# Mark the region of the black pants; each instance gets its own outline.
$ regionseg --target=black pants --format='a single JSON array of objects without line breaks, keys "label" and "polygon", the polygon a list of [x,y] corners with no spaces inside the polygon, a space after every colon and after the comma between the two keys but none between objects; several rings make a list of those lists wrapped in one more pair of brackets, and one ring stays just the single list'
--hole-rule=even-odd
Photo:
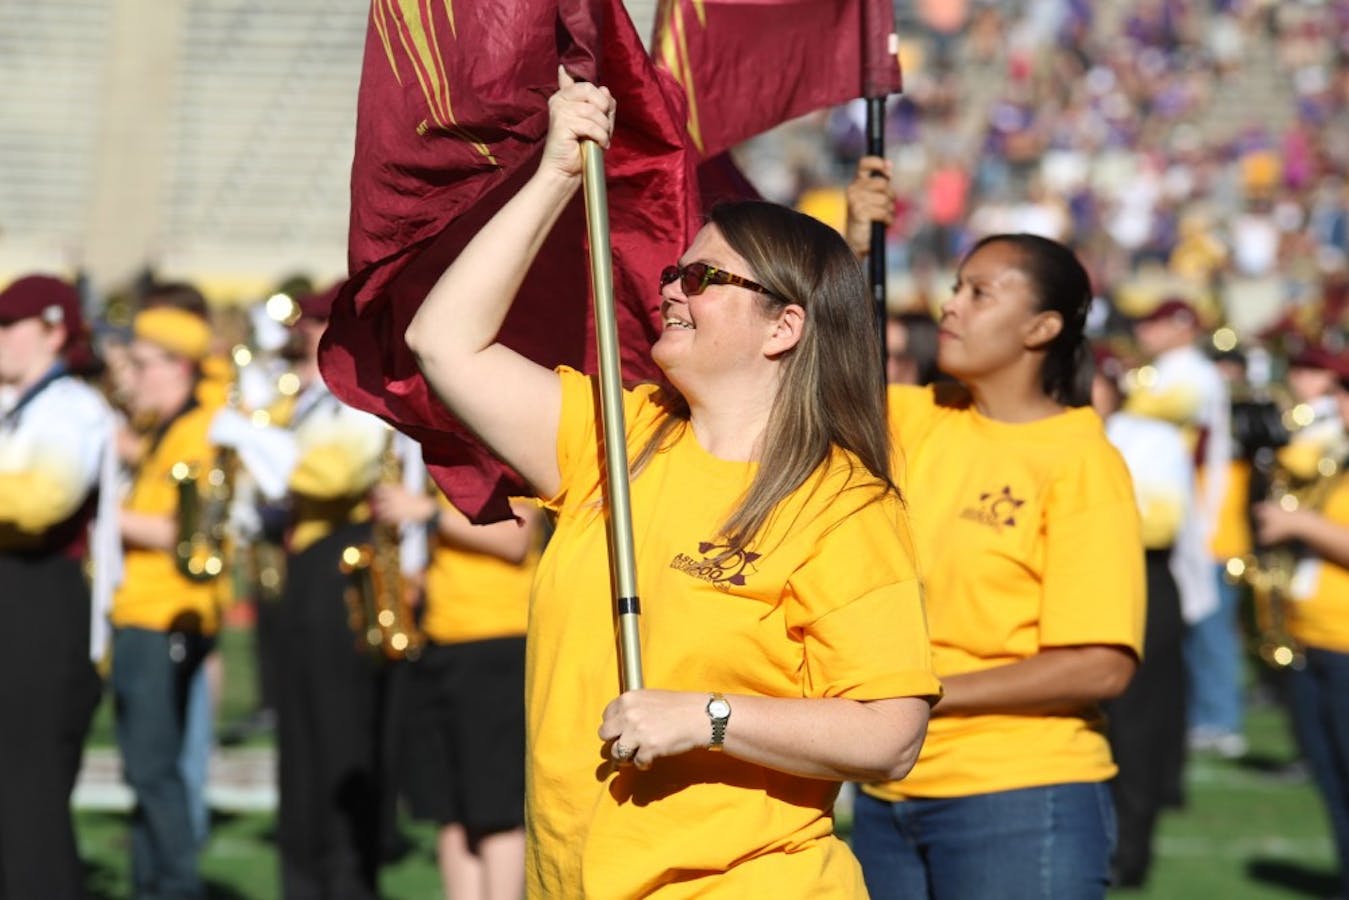
[{"label": "black pants", "polygon": [[81,761],[82,747],[102,687],[89,658],[90,597],[77,561],[56,557],[28,558],[0,554],[0,721],[6,724],[0,728],[0,897],[4,900],[62,900],[84,896],[83,877],[70,812],[70,797]]},{"label": "black pants", "polygon": [[1304,648],[1306,657],[1304,669],[1287,669],[1289,705],[1295,735],[1325,806],[1340,865],[1341,895],[1349,895],[1349,654],[1326,649],[1309,646]]},{"label": "black pants", "polygon": [[280,810],[278,832],[284,896],[289,900],[343,900],[376,897],[376,873],[379,860],[382,819],[388,808],[384,800],[383,751],[387,666],[357,652],[343,597],[349,580],[338,571],[342,548],[369,538],[369,527],[346,527],[288,559],[286,590],[281,601],[278,708]]},{"label": "black pants", "polygon": [[[277,709],[279,685],[280,639],[279,634],[281,611],[281,604],[275,588],[268,589],[256,583],[253,588],[255,617],[255,660],[257,668],[258,701],[259,709],[273,712]],[[262,567],[273,565],[269,561],[282,553],[279,547],[269,543],[259,543],[254,549],[254,560]],[[284,559],[277,563],[284,579]]]},{"label": "black pants", "polygon": [[1114,866],[1117,880],[1123,885],[1142,885],[1150,865],[1154,827],[1169,785],[1179,781],[1185,753],[1184,665],[1181,651],[1182,625],[1178,591],[1169,569],[1170,550],[1147,552],[1147,616],[1143,659],[1126,692],[1106,705],[1109,739],[1119,771],[1112,784],[1119,830]]}]

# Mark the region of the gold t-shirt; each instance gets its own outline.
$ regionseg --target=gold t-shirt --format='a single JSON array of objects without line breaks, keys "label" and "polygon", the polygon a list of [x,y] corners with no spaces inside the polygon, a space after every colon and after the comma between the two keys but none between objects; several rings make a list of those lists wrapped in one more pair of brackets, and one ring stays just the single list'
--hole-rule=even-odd
[{"label": "gold t-shirt", "polygon": [[[547,505],[558,512],[557,528],[541,561],[531,603],[527,656],[527,884],[530,897],[865,897],[859,865],[833,832],[832,807],[839,783],[790,775],[702,749],[660,760],[647,772],[609,766],[596,733],[605,707],[619,692],[605,521],[599,506],[598,391],[593,380],[564,368],[558,458],[562,489]],[[703,451],[689,427],[682,427],[631,484],[645,682],[648,688],[796,698],[846,697],[859,700],[938,695],[901,505],[859,465],[841,452],[779,507],[774,520],[747,549],[721,560],[720,527],[753,477],[755,464],[723,460]],[[655,387],[625,393],[630,458],[666,413],[655,401]]]},{"label": "gold t-shirt", "polygon": [[[1349,570],[1325,560],[1312,558],[1303,561],[1294,579],[1295,596],[1287,605],[1287,626],[1291,635],[1303,645],[1349,654]],[[1320,512],[1327,519],[1343,527],[1349,527],[1349,478],[1341,475]]]},{"label": "gold t-shirt", "polygon": [[[1101,421],[1091,409],[1074,409],[1028,424],[1009,424],[987,419],[968,406],[939,404],[933,388],[890,388],[889,399],[897,472],[910,511],[937,673],[943,677],[1015,663],[1049,647],[1095,644],[1117,645],[1141,653],[1145,615],[1144,560],[1138,512],[1129,474],[1119,453],[1108,443]],[[1116,770],[1095,706],[1048,715],[934,715],[919,761],[904,782],[867,786],[868,792],[881,798],[950,797],[1060,783],[1108,780]],[[955,386],[941,386],[944,401]]]},{"label": "gold t-shirt", "polygon": [[[217,586],[212,582],[193,582],[178,572],[174,552],[127,546],[123,580],[112,601],[111,620],[116,627],[136,627],[160,631],[176,627],[213,634],[217,624]],[[196,405],[173,421],[142,462],[122,507],[129,511],[154,515],[177,516],[179,488],[171,474],[176,463],[195,464],[203,472],[213,463],[214,451],[206,439],[214,410]]]},{"label": "gold t-shirt", "polygon": [[[434,540],[426,578],[426,606],[422,627],[427,636],[438,643],[446,644],[525,635],[530,592],[539,554],[537,546],[531,547],[526,559],[519,563],[512,563],[488,554],[459,549],[438,536]],[[439,506],[450,509],[448,500],[437,491]]]}]

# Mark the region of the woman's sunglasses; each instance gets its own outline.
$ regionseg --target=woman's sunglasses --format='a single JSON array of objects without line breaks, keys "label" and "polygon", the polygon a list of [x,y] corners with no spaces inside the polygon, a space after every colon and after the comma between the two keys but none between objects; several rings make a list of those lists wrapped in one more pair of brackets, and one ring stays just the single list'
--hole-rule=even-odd
[{"label": "woman's sunglasses", "polygon": [[704,263],[696,262],[684,266],[670,265],[663,270],[660,277],[660,286],[663,287],[678,280],[685,296],[690,297],[699,295],[710,285],[735,285],[780,299],[774,292],[749,279],[729,273]]}]

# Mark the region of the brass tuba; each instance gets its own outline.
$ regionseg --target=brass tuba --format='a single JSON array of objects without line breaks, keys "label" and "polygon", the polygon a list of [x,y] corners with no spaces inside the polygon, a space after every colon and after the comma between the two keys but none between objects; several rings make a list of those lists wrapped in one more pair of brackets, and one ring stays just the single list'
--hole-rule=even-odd
[{"label": "brass tuba", "polygon": [[[349,546],[343,550],[340,566],[343,573],[351,576],[354,582],[346,592],[349,624],[357,639],[358,650],[389,660],[414,659],[420,654],[423,638],[417,628],[407,594],[407,586],[401,570],[399,527],[394,524],[375,522],[372,527],[372,538],[369,544]],[[396,451],[394,433],[391,429],[380,457],[380,484],[401,483],[402,470]]]}]

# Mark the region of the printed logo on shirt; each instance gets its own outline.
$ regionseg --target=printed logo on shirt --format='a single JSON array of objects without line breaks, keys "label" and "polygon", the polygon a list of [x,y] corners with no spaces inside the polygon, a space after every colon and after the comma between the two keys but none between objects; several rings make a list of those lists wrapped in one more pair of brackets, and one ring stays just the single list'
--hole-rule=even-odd
[{"label": "printed logo on shirt", "polygon": [[698,544],[699,559],[684,553],[677,554],[670,563],[670,567],[691,576],[708,582],[721,591],[728,592],[731,586],[743,586],[746,582],[746,576],[756,571],[754,564],[762,554],[744,550],[731,552],[728,545],[720,545],[705,541]]},{"label": "printed logo on shirt", "polygon": [[985,492],[980,494],[978,507],[967,507],[961,512],[960,517],[986,525],[1000,533],[1004,527],[1014,527],[1016,523],[1015,513],[1026,501],[1014,497],[1010,486],[1004,486],[1000,492]]}]

